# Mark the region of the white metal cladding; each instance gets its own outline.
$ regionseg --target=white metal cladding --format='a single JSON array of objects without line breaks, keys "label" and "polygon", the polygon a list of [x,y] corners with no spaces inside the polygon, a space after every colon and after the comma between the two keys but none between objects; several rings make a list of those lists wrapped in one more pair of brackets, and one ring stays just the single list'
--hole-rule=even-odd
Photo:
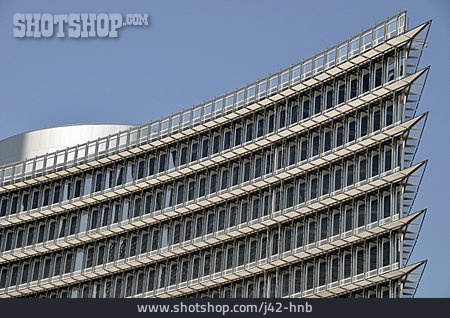
[{"label": "white metal cladding", "polygon": [[[398,100],[401,115],[387,125],[361,136],[295,163],[243,181],[199,196],[190,201],[173,203],[168,207],[137,216],[82,232],[40,242],[27,241],[27,246],[8,244],[0,255],[0,297],[65,295],[69,293],[84,298],[84,289],[90,285],[113,282],[115,290],[117,279],[128,278],[134,272],[155,269],[159,275],[165,275],[163,282],[147,286],[148,292],[134,292],[126,296],[162,297],[187,296],[194,293],[222,287],[229,283],[231,287],[244,278],[274,272],[278,276],[278,268],[291,268],[320,257],[341,255],[342,250],[374,238],[387,240],[395,252],[387,252],[389,264],[384,261],[375,269],[343,279],[338,282],[303,291],[302,295],[309,297],[333,297],[345,295],[385,282],[395,283],[401,289],[416,289],[419,279],[408,279],[411,275],[423,269],[425,262],[408,265],[426,210],[409,215],[427,162],[413,163],[427,114],[415,115],[428,68],[416,70],[428,31],[430,21],[406,32],[406,12],[400,14],[344,42],[309,59],[231,93],[169,117],[77,146],[11,165],[0,167],[0,194],[110,164],[193,136],[265,108],[341,75],[346,74],[363,64],[383,56],[382,72],[389,71],[387,65],[406,65],[406,69],[380,84],[328,109],[321,109],[308,117],[230,149],[210,154],[186,165],[182,165],[139,179],[83,196],[49,205],[31,209],[24,207],[0,218],[0,229],[13,233],[11,227],[41,220],[53,217],[156,187],[254,153],[259,149],[316,128],[322,128],[347,114],[364,112],[363,107],[400,92],[403,100]],[[84,244],[123,234],[194,213],[279,184],[315,170],[325,168],[357,153],[370,152],[374,146],[401,140],[405,143],[394,150],[396,164],[376,171],[372,176],[314,197],[287,205],[269,213],[213,232],[200,231],[200,235],[172,243],[163,243],[149,249],[116,255],[93,264],[94,246]],[[342,205],[381,190],[389,192],[389,213],[371,223],[367,222],[334,235],[279,252],[233,267],[233,258],[227,267],[203,275],[193,274],[191,279],[179,279],[168,285],[168,260],[183,259],[196,252],[194,259],[187,259],[193,266],[200,253],[207,253],[206,249],[226,245],[266,229],[268,237],[275,226],[314,215],[315,221],[323,219],[320,213],[328,207]],[[56,256],[62,257],[60,251],[71,257],[64,269],[43,273],[45,264],[56,266]],[[25,281],[9,278],[21,265],[30,265]],[[119,242],[136,246],[136,240],[129,242],[130,236],[121,236]],[[402,63],[387,64],[398,58]],[[115,298],[124,295],[114,292]],[[291,292],[290,297],[300,296]]]},{"label": "white metal cladding", "polygon": [[[154,212],[140,217],[131,218],[129,220],[96,229],[86,232],[59,239],[53,242],[51,241],[7,252],[0,253],[0,264],[5,261],[10,261],[19,258],[27,257],[39,254],[47,250],[51,252],[60,248],[78,244],[85,243],[125,232],[130,230],[145,227],[149,225],[169,219],[169,217],[180,216],[190,212],[194,209],[187,205],[178,212],[175,206],[175,215],[171,214],[164,217],[165,213]],[[343,156],[345,154],[340,152],[336,154],[332,153],[310,161],[306,168],[304,162],[297,166],[301,167],[303,173],[329,163],[335,158]],[[355,145],[359,145],[353,151],[358,151],[359,147],[369,147],[374,144],[381,142],[392,137],[393,135],[390,130],[386,130],[383,136],[373,135],[369,142],[364,139]],[[409,129],[418,123],[425,116],[419,116],[418,118],[407,121],[399,131],[397,126],[390,129],[395,129],[396,134],[402,134]],[[314,163],[318,160],[324,160],[318,165]],[[218,201],[214,199],[214,205],[223,201]],[[266,186],[263,182],[257,186]],[[202,208],[206,205],[198,203]],[[231,191],[241,191],[239,188]],[[47,213],[44,215],[48,216],[51,214]],[[273,180],[275,183],[278,179]],[[292,175],[296,174],[288,172]]]},{"label": "white metal cladding", "polygon": [[[230,197],[264,187],[277,182],[291,176],[311,170],[340,158],[345,155],[368,147],[380,141],[403,133],[424,118],[425,114],[393,127],[389,127],[381,132],[365,137],[351,145],[351,150],[347,147],[342,148],[338,148],[330,153],[312,159],[305,163],[301,162],[293,166],[290,166],[269,174],[250,182],[247,182],[230,191],[222,191],[218,193],[186,203],[182,206],[175,206],[149,215],[160,220],[166,217],[172,217],[180,213],[186,213],[206,206],[215,204]],[[156,178],[147,178],[142,181],[137,181],[97,193],[92,194],[85,197],[74,199],[54,205],[7,216],[0,220],[0,227],[8,226],[21,223],[35,219],[83,207],[93,203],[97,203],[127,194],[150,186],[154,186],[161,182]],[[123,222],[122,226],[128,224],[129,222]],[[127,226],[127,228],[132,228],[135,226]],[[164,178],[164,182],[168,178]]]},{"label": "white metal cladding", "polygon": [[[303,69],[302,64],[293,66],[288,70],[280,72],[274,76],[278,78],[277,90],[270,89],[268,83],[274,81],[272,76],[253,84],[249,85],[245,88],[188,110],[149,124],[79,146],[24,162],[2,167],[0,171],[0,186],[7,190],[16,188],[9,185],[16,184],[20,187],[74,172],[87,169],[100,164],[122,159],[129,156],[173,141],[204,129],[209,129],[224,122],[245,114],[306,89],[332,76],[336,76],[364,62],[368,59],[372,59],[393,48],[402,46],[429,25],[428,22],[414,29],[404,33],[404,21],[400,31],[386,36],[386,40],[375,40],[374,45],[367,46],[355,57],[351,54],[342,59],[335,56],[337,63],[328,64],[322,71],[302,77],[303,81],[298,76],[298,83],[291,80],[288,85],[283,85],[282,81],[283,75],[288,71],[293,77],[296,69]],[[243,91],[248,92],[255,90],[252,98],[247,97],[240,103],[239,98]],[[401,21],[407,17],[404,12],[394,18]],[[321,59],[316,58],[307,60],[304,64],[308,65]],[[317,55],[327,55],[339,46]],[[260,87],[265,87],[264,93],[256,92]],[[214,109],[220,100],[220,109]],[[392,22],[392,18],[383,23],[387,24]],[[371,32],[365,31],[360,36]],[[40,180],[32,180],[39,176]],[[377,26],[372,31],[381,27]],[[61,163],[57,164],[60,157]],[[182,121],[187,118],[187,122]]]},{"label": "white metal cladding", "polygon": [[[262,272],[269,269],[285,265],[343,248],[359,241],[364,241],[377,236],[399,229],[403,227],[422,215],[425,211],[421,211],[399,219],[394,216],[387,222],[379,222],[378,226],[372,227],[367,227],[363,230],[355,231],[341,235],[340,239],[332,238],[328,239],[327,242],[319,241],[312,246],[308,246],[291,250],[290,253],[279,254],[276,259],[271,258],[267,258],[266,262],[260,262],[256,265],[247,265],[244,269],[234,268],[232,273],[224,275],[211,274],[207,286],[228,282],[239,279]],[[24,295],[31,293],[53,288],[66,284],[85,281],[125,270],[143,266],[150,264],[156,261],[164,260],[166,255],[154,253],[154,259],[145,255],[142,257],[136,256],[134,260],[125,260],[117,261],[109,266],[97,266],[93,268],[75,273],[64,274],[61,278],[57,277],[42,280],[38,282],[31,282],[25,285],[13,286],[7,289],[6,293],[0,293],[0,298],[11,293],[16,296],[19,294]],[[197,290],[205,288],[199,279],[190,281],[185,287],[168,292],[166,290],[159,292],[147,292],[157,297],[163,297],[167,292],[168,296],[176,297]],[[175,250],[167,253],[172,257],[177,255]]]},{"label": "white metal cladding", "polygon": [[317,298],[332,297],[336,297],[340,295],[349,293],[353,291],[372,286],[373,285],[392,280],[398,279],[412,274],[416,271],[422,272],[426,264],[426,261],[423,261],[416,263],[403,267],[386,271],[375,276],[369,277],[363,280],[340,285],[334,288],[312,295],[311,297]]}]

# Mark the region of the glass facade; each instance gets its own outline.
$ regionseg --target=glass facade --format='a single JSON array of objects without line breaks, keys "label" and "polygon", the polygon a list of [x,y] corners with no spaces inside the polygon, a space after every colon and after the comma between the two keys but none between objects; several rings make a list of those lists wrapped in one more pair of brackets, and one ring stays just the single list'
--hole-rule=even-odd
[{"label": "glass facade", "polygon": [[406,31],[406,12],[402,13],[339,45],[276,75],[186,112],[118,134],[83,146],[86,151],[69,149],[19,164],[0,168],[0,297],[312,297],[400,297],[408,295],[405,277],[422,269],[424,264],[406,264],[411,251],[406,242],[417,239],[410,227],[423,219],[424,211],[411,213],[417,179],[423,172],[426,163],[412,164],[426,114],[416,115],[417,103],[410,102],[429,71],[410,67],[410,50],[428,31],[429,23]]}]

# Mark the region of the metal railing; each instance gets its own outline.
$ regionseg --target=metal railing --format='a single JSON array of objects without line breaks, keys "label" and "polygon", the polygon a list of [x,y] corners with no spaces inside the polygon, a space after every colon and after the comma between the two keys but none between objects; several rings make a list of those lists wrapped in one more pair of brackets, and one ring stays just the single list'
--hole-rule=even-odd
[{"label": "metal railing", "polygon": [[161,139],[170,135],[206,122],[233,112],[239,109],[285,90],[346,61],[380,44],[389,39],[405,32],[406,28],[406,11],[402,11],[396,15],[369,29],[312,57],[244,87],[194,107],[146,124],[62,150],[50,153],[16,163],[0,166],[0,186],[6,185],[66,169],[84,163],[95,160],[145,144]]}]

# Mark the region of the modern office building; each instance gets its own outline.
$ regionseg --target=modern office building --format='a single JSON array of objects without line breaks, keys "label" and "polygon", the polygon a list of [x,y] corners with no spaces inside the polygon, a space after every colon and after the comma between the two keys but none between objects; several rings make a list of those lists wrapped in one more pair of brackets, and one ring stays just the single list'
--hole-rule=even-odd
[{"label": "modern office building", "polygon": [[417,108],[429,68],[419,69],[418,65],[431,22],[408,29],[406,11],[401,13],[323,52],[268,77],[198,106],[141,126],[97,125],[61,127],[24,134],[0,141],[0,297],[413,297],[426,262],[409,263],[426,210],[414,210],[413,205],[426,163],[414,160],[427,114],[417,114]]}]

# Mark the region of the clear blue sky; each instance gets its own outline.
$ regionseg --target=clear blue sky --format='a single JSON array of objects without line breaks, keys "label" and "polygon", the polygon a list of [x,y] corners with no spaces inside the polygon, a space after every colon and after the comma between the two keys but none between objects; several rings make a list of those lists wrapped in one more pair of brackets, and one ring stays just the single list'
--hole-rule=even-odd
[{"label": "clear blue sky", "polygon": [[[450,194],[448,161],[450,157],[450,92],[450,1],[396,1],[388,0],[366,1],[246,1],[238,0],[216,1],[207,0],[175,1],[122,1],[114,0],[92,1],[28,0],[24,1],[0,0],[0,139],[25,131],[74,123],[144,123],[222,94],[276,71],[322,50],[404,9],[408,9],[410,27],[433,18],[428,47],[423,54],[421,66],[433,65],[419,108],[420,112],[431,111],[416,160],[430,159],[428,168],[415,204],[416,211],[425,207],[430,208],[411,262],[428,258],[429,262],[417,295],[423,297],[450,297],[450,211],[448,198]],[[85,39],[59,38],[41,39],[19,39],[13,37],[12,15],[17,12],[62,14],[67,13],[149,13],[151,26],[122,28],[117,39],[105,38]]]}]

